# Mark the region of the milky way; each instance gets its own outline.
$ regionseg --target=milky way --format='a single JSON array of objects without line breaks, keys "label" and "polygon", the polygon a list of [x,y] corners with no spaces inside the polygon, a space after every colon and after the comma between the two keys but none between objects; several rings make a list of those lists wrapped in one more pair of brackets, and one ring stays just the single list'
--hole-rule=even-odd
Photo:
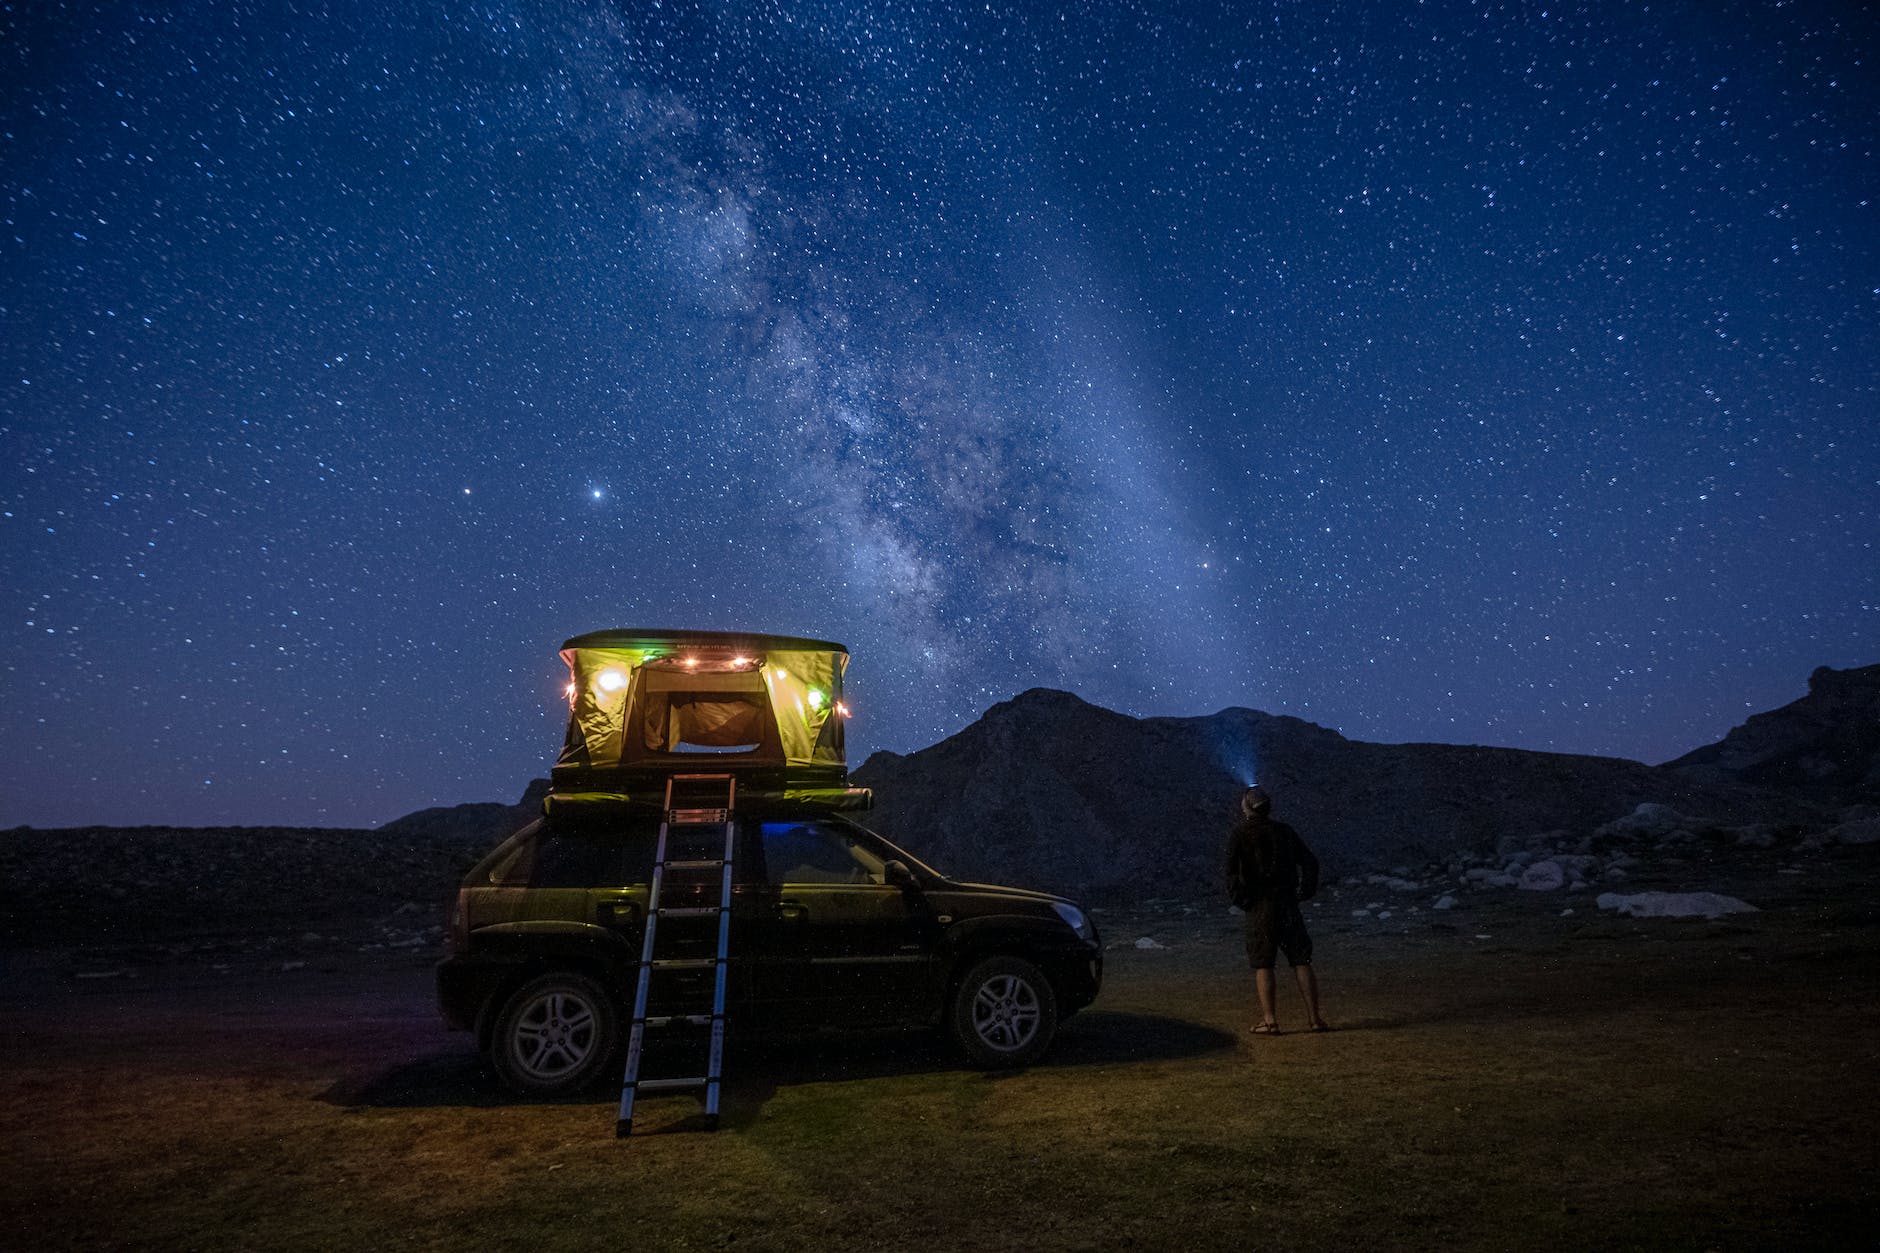
[{"label": "milky way", "polygon": [[1237,704],[1306,717],[1362,738],[1484,742],[1665,759],[1800,691],[1810,668],[1880,659],[1880,292],[1874,19],[1848,6],[1353,4],[1187,6],[575,5],[213,5],[33,7],[6,18],[0,373],[0,822],[375,823],[424,804],[512,797],[560,743],[560,640],[602,626],[691,626],[815,634],[851,644],[852,748],[919,748],[1031,685],[1057,686],[1130,714],[1198,714]]}]

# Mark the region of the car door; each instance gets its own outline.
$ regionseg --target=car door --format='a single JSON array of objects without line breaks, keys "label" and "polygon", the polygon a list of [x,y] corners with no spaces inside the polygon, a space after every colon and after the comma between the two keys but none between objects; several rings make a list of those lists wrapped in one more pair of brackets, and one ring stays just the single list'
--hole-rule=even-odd
[{"label": "car door", "polygon": [[784,911],[781,885],[772,883],[766,872],[761,823],[753,819],[741,820],[733,915],[734,967],[748,971],[750,1000],[757,1023],[765,1030],[799,1030],[813,1025],[818,1013],[812,998],[808,940],[803,913],[793,902],[790,911]]},{"label": "car door", "polygon": [[933,956],[928,915],[919,893],[886,882],[883,855],[858,831],[837,821],[797,820],[756,823],[758,848],[769,898],[764,909],[763,972],[772,1020],[807,1027],[903,1022],[922,999]]},{"label": "car door", "polygon": [[[674,827],[663,842],[667,864],[661,875],[660,907],[669,911],[718,906],[723,893],[722,868],[712,860],[724,856],[723,836],[714,828]],[[733,1018],[741,1018],[750,1006],[752,957],[761,947],[751,929],[754,906],[752,876],[758,874],[745,850],[745,835],[734,831],[732,891],[726,1005]],[[660,959],[710,958],[716,954],[719,924],[716,914],[693,916],[675,914],[660,917],[655,945]],[[654,974],[649,1003],[653,1013],[697,1013],[711,1002],[715,972],[702,970],[665,970]],[[622,894],[624,906],[644,915],[662,823],[648,818],[644,835],[629,856],[630,889]],[[636,959],[644,928],[635,925]]]}]

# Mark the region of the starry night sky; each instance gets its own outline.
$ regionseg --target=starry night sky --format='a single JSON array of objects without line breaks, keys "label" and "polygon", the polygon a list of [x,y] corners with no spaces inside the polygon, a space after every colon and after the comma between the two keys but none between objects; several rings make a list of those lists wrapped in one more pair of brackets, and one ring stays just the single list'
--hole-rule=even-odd
[{"label": "starry night sky", "polygon": [[711,5],[707,4],[12,4],[1,17],[0,823],[377,823],[423,805],[515,797],[561,743],[561,639],[599,627],[665,625],[815,634],[850,644],[851,756],[929,744],[1030,685],[1059,686],[1128,713],[1200,714],[1237,704],[1305,717],[1363,739],[1474,742],[1667,759],[1800,692],[1812,667],[1880,661],[1880,113],[1874,16],[1853,4]]}]

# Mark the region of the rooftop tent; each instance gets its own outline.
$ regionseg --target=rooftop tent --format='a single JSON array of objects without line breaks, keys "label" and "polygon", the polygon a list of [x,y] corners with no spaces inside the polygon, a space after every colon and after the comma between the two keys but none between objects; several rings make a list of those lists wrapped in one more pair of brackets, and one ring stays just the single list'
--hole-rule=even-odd
[{"label": "rooftop tent", "polygon": [[568,732],[554,772],[557,789],[599,787],[607,776],[628,772],[728,766],[776,768],[790,782],[846,783],[842,683],[849,654],[843,645],[826,641],[771,635],[665,630],[616,630],[591,633],[568,640],[560,652],[570,671]]}]

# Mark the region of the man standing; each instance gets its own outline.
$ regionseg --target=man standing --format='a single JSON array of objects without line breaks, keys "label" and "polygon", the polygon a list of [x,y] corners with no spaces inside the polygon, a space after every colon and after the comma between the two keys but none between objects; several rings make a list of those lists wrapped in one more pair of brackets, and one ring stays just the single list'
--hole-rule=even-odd
[{"label": "man standing", "polygon": [[1229,836],[1226,852],[1226,876],[1230,898],[1245,911],[1245,948],[1254,971],[1262,1021],[1251,1029],[1254,1035],[1278,1035],[1274,970],[1277,952],[1284,951],[1307,1004],[1309,1031],[1330,1030],[1320,1013],[1317,981],[1312,966],[1312,944],[1299,907],[1317,891],[1320,864],[1291,826],[1271,819],[1271,797],[1258,786],[1248,788],[1241,798],[1241,818]]}]

